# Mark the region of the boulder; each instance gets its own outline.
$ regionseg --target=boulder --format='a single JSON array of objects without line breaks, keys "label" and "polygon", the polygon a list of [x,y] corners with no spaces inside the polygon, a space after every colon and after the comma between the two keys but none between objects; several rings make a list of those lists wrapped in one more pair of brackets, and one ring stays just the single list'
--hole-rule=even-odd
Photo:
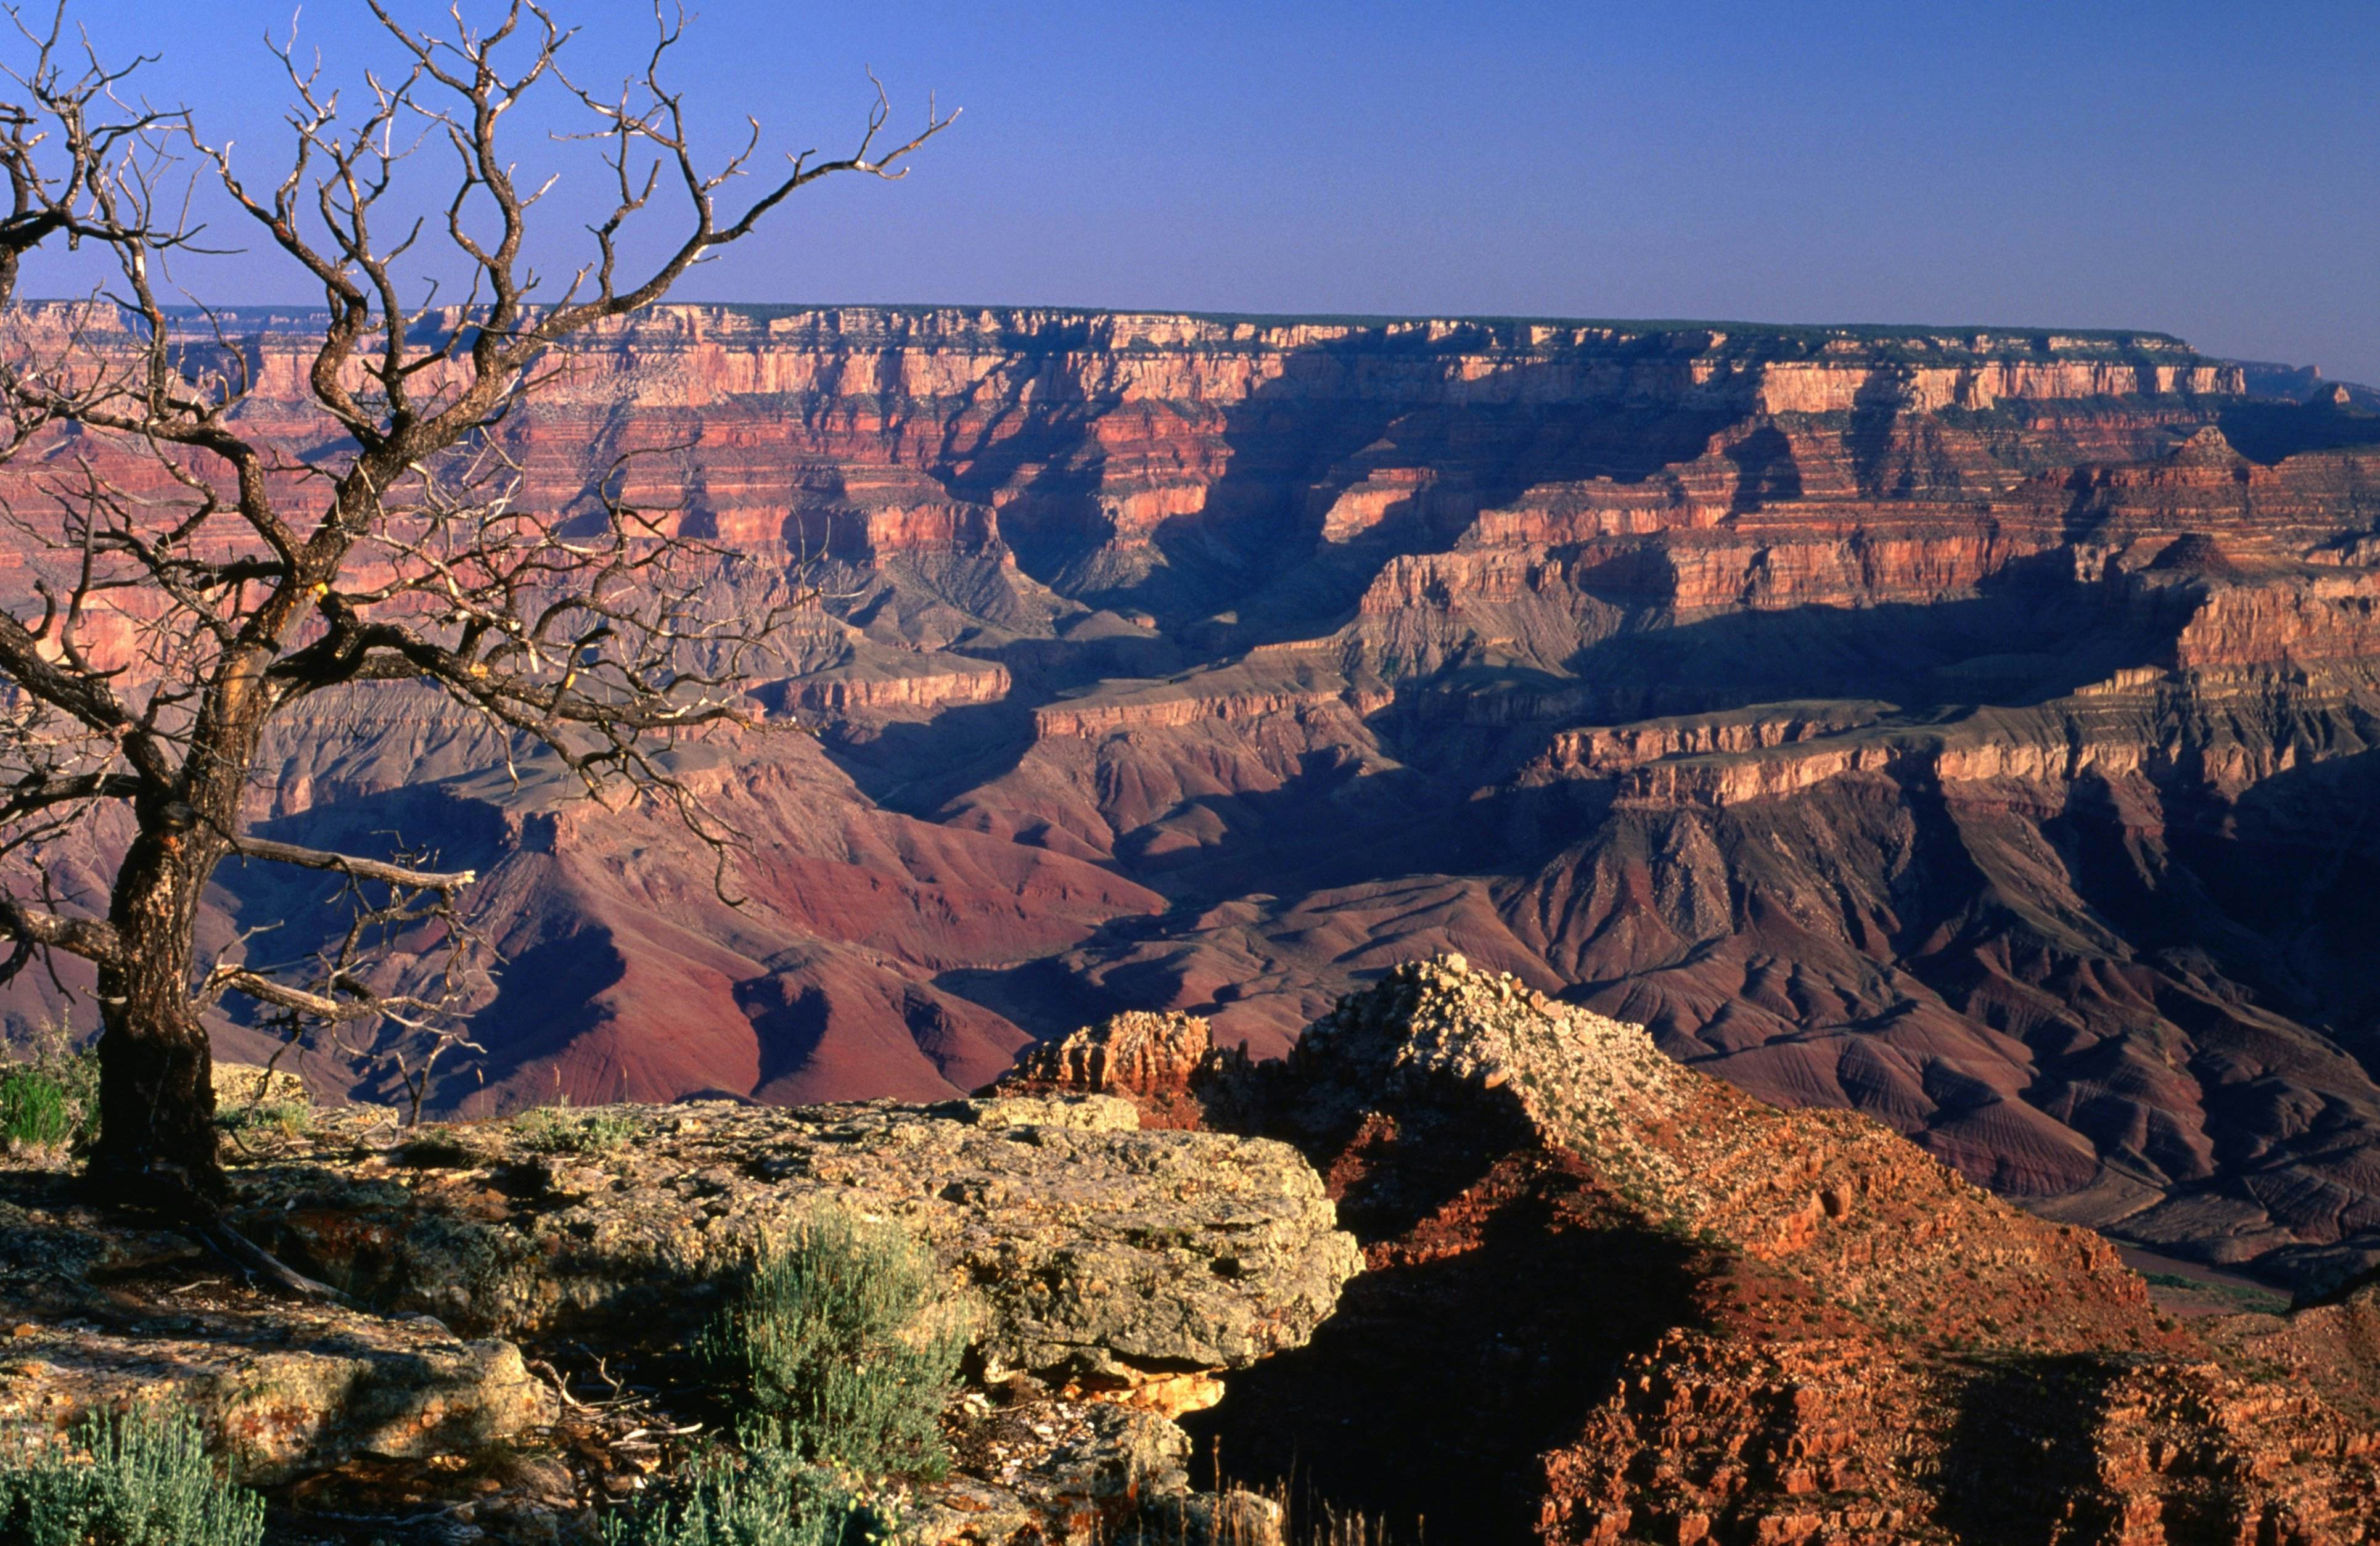
[{"label": "boulder", "polygon": [[1144,1404],[1164,1412],[1207,1403],[1218,1391],[1209,1376],[1304,1343],[1362,1262],[1313,1169],[1293,1148],[1271,1140],[1182,1130],[1141,1130],[1133,1106],[1114,1097],[1052,1095],[978,1099],[925,1106],[876,1102],[791,1109],[710,1102],[577,1113],[588,1143],[556,1142],[553,1124],[489,1123],[429,1132],[385,1151],[345,1145],[338,1120],[327,1119],[307,1149],[240,1169],[240,1217],[270,1248],[359,1298],[400,1312],[427,1312],[478,1335],[596,1334],[669,1344],[698,1325],[755,1249],[825,1205],[898,1223],[929,1248],[981,1306],[979,1359],[990,1379],[1013,1369],[1089,1390],[1140,1391]]}]

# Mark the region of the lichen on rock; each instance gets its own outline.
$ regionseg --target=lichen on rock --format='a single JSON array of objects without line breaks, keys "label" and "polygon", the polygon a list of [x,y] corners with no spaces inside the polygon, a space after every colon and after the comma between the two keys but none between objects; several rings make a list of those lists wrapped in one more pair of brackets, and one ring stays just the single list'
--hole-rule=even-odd
[{"label": "lichen on rock", "polygon": [[1132,1106],[1110,1096],[1007,1096],[919,1106],[876,1102],[784,1110],[719,1102],[609,1110],[633,1135],[601,1154],[536,1154],[498,1123],[379,1151],[342,1148],[334,1126],[310,1151],[243,1169],[237,1177],[243,1219],[292,1260],[372,1303],[433,1314],[478,1333],[514,1337],[601,1325],[650,1338],[682,1334],[764,1239],[791,1226],[821,1201],[907,1228],[984,1306],[978,1357],[985,1367],[1117,1389],[1154,1384],[1189,1395],[1206,1388],[1182,1376],[1236,1368],[1305,1339],[1360,1262],[1311,1166],[1287,1144],[1212,1133],[1141,1129]]}]

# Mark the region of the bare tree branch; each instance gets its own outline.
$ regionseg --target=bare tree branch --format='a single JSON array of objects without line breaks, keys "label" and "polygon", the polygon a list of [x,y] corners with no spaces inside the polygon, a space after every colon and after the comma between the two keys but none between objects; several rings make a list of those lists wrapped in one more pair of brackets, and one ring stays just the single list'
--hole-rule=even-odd
[{"label": "bare tree branch", "polygon": [[251,836],[234,838],[231,851],[238,856],[342,873],[355,878],[376,881],[404,888],[454,892],[472,884],[478,878],[475,870],[431,871]]},{"label": "bare tree branch", "polygon": [[[95,962],[115,964],[122,960],[122,942],[114,928],[104,920],[66,918],[26,905],[11,897],[0,896],[0,938],[48,949],[59,950]],[[22,963],[21,952],[14,964],[0,968],[0,978],[13,975]]]},{"label": "bare tree branch", "polygon": [[[702,152],[668,69],[685,18],[662,10],[638,75],[600,95],[564,70],[571,33],[537,0],[495,0],[481,29],[455,8],[443,30],[411,30],[378,0],[363,0],[392,64],[335,87],[288,36],[272,43],[291,95],[285,155],[253,183],[184,111],[150,108],[66,30],[63,9],[36,27],[14,12],[25,60],[0,88],[0,516],[26,557],[22,589],[0,594],[0,857],[44,903],[0,902],[1,976],[50,949],[98,963],[108,1094],[100,1162],[130,1175],[170,1170],[200,1191],[216,1186],[201,1013],[232,993],[294,1041],[321,1031],[352,1057],[394,1059],[418,1113],[440,1057],[467,1047],[458,1016],[486,994],[485,949],[461,907],[476,872],[434,869],[431,855],[352,856],[244,833],[267,730],[291,707],[323,692],[425,686],[492,728],[509,756],[547,758],[591,797],[661,800],[710,847],[722,897],[738,838],[674,773],[670,752],[692,736],[762,729],[744,690],[778,631],[814,594],[798,565],[766,564],[687,535],[676,511],[640,509],[626,494],[636,459],[683,448],[630,451],[568,508],[542,508],[498,432],[513,411],[560,378],[570,338],[641,310],[809,183],[848,172],[890,180],[957,116],[936,112],[896,144],[881,83],[846,154],[803,152],[759,177],[759,127],[721,156]],[[323,298],[302,331],[251,337],[215,312],[174,303],[173,260],[199,249],[187,189],[200,177]],[[346,920],[294,961],[251,957],[254,933],[203,968],[195,945],[200,899],[218,864],[237,856],[338,876],[323,915]],[[538,208],[553,181],[525,181],[506,126],[538,96],[577,120],[549,141],[553,155],[589,161],[611,208],[587,230],[592,251],[555,286],[537,274]],[[39,856],[106,810],[130,814],[103,919],[50,897]],[[53,240],[99,249],[114,260],[106,292],[79,307],[27,308],[17,299],[21,260]],[[459,305],[410,276],[439,244],[471,277]],[[399,983],[374,963],[401,936],[443,953]],[[260,365],[294,354],[302,393],[259,403]],[[628,236],[666,223],[652,246]]]}]

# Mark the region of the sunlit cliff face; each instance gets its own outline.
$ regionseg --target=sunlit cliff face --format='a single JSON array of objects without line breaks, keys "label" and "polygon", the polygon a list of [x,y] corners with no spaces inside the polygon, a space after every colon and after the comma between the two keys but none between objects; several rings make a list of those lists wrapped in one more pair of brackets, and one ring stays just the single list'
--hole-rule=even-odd
[{"label": "sunlit cliff face", "polygon": [[[556,382],[499,431],[529,502],[571,511],[615,464],[623,498],[738,557],[721,594],[802,578],[821,593],[753,692],[783,730],[686,750],[687,777],[747,835],[722,899],[710,855],[659,812],[588,806],[424,695],[325,698],[277,744],[255,811],[289,831],[404,832],[483,870],[476,906],[503,956],[441,1101],[480,1106],[729,1090],[771,1100],[947,1093],[993,1077],[1025,1041],[1119,1009],[1196,1009],[1259,1054],[1277,1053],[1351,983],[1443,945],[1653,1031],[1661,1047],[1773,1100],[1866,1110],[1985,1182],[2179,1249],[2336,1266],[2380,1236],[2364,1157],[2380,1138],[2366,889],[2380,696],[2380,420],[2349,404],[2253,398],[2241,371],[2154,335],[1682,329],[1528,323],[1298,323],[1019,310],[677,308],[583,341]],[[255,423],[308,445],[295,348],[257,321]],[[225,876],[218,934],[293,901],[262,876]]]}]

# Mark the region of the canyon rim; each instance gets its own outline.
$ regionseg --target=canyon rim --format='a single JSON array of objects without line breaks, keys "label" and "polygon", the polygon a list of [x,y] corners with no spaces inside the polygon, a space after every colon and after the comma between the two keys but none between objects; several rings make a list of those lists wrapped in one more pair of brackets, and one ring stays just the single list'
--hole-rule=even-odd
[{"label": "canyon rim", "polygon": [[[2349,389],[2315,391],[2154,335],[1432,321],[1280,321],[1017,310],[674,307],[586,342],[553,389],[503,431],[531,499],[565,509],[627,454],[625,496],[768,574],[803,565],[821,584],[752,688],[764,731],[682,753],[683,775],[749,838],[724,904],[702,848],[663,812],[589,804],[428,692],[327,694],[285,733],[253,798],[260,834],[325,847],[385,832],[480,872],[470,912],[496,960],[468,1022],[480,1049],[439,1066],[429,1108],[462,1114],[724,1092],[771,1102],[951,1096],[990,1081],[1029,1042],[1118,1010],[1192,1011],[1257,1056],[1276,1056],[1341,994],[1399,961],[1450,949],[1651,1031],[1669,1053],[1772,1102],[1863,1111],[1991,1188],[2143,1247],[2319,1291],[2373,1260],[2380,1225],[2367,1168],[2380,1121],[2365,945],[2380,420]],[[294,900],[285,878],[245,867],[210,894],[220,938]],[[248,321],[264,386],[247,414],[265,426],[298,367],[264,316]],[[326,1093],[392,1099],[382,1067],[300,1059]],[[13,988],[18,1026],[62,1008],[32,976]],[[271,1043],[228,1022],[224,1045],[259,1062]]]},{"label": "canyon rim", "polygon": [[[1704,18],[1521,5],[1461,21],[1321,3],[1190,40],[1172,13],[782,16],[734,0],[726,50],[523,0],[370,4],[267,43],[296,149],[271,184],[232,149],[255,113],[199,1],[163,61],[116,13],[18,21],[0,104],[0,1543],[138,1546],[2350,1546],[2380,1524],[2380,390],[2322,373],[2375,343],[2338,233],[2367,214],[2335,109],[2370,101],[2369,20],[2040,18]],[[712,108],[800,94],[786,41],[833,53],[880,21],[902,66],[990,93],[980,116],[866,72],[851,134],[779,163],[758,118],[714,146]],[[795,303],[859,274],[853,294],[1203,299],[1205,305]],[[1560,315],[1609,293],[1810,319],[1774,323]],[[938,191],[930,241],[893,182],[941,157],[994,206]],[[1971,310],[2168,323],[2174,328],[1858,323]],[[2222,265],[2289,242],[2293,293]],[[2081,97],[2043,55],[2125,61]],[[1101,140],[1121,199],[1084,201],[1086,142]],[[1695,66],[1692,113],[1645,93]],[[856,268],[840,220],[883,209]]]}]

